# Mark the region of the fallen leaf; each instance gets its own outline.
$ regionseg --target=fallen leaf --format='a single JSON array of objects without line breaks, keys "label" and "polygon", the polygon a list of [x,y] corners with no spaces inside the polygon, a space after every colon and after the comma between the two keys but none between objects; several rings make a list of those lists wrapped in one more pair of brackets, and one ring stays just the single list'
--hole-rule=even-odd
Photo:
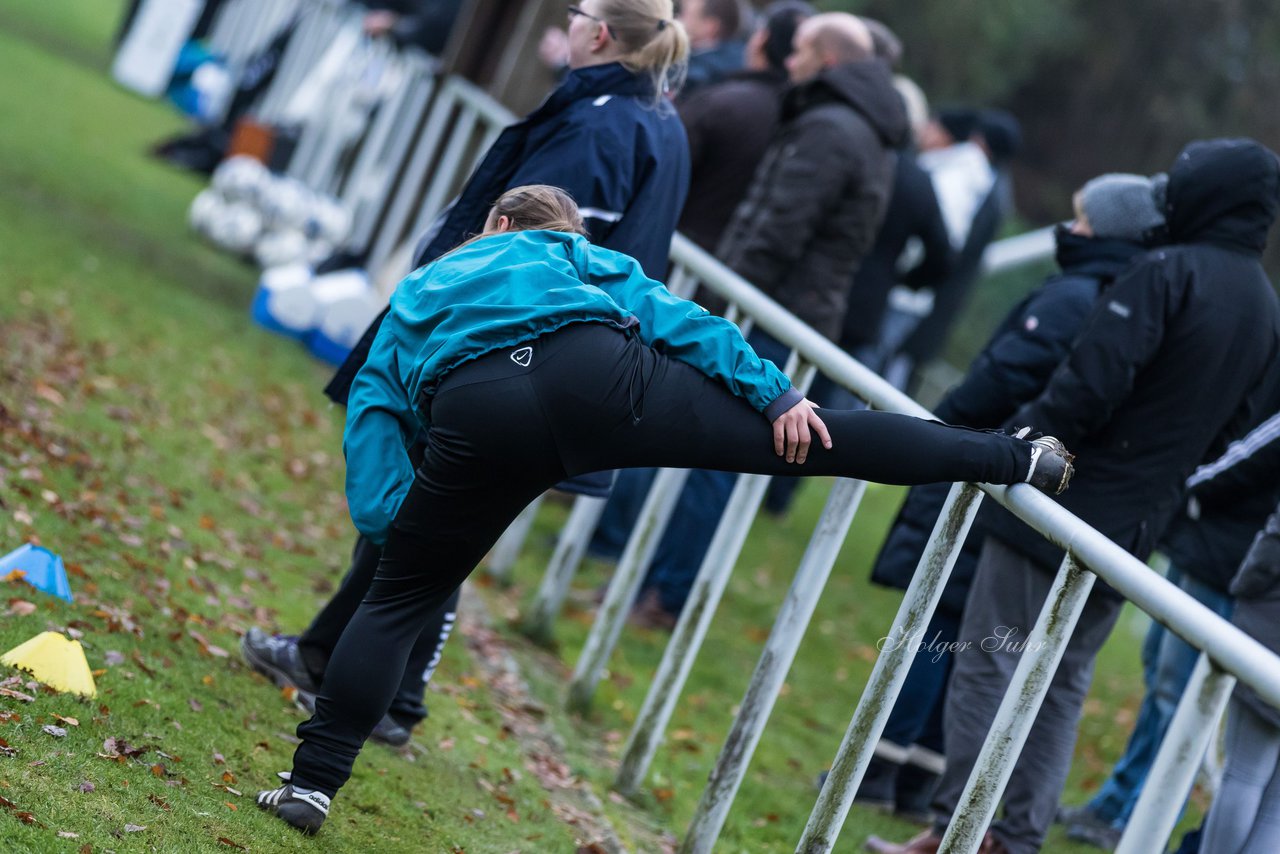
[{"label": "fallen leaf", "polygon": [[165,811],[171,811],[171,806],[161,798],[153,794],[148,795],[148,800]]},{"label": "fallen leaf", "polygon": [[37,610],[37,606],[33,603],[29,601],[20,599],[10,599],[8,609],[5,615],[22,616],[26,616],[32,614]]},{"label": "fallen leaf", "polygon": [[236,776],[232,772],[228,770],[223,772],[222,777],[223,782],[227,784],[235,784],[237,781]]},{"label": "fallen leaf", "polygon": [[35,697],[22,692],[13,690],[8,688],[0,687],[0,696],[5,696],[20,700],[24,702],[34,702]]},{"label": "fallen leaf", "polygon": [[238,806],[230,802],[224,802],[224,805],[228,807],[231,811],[238,811]]},{"label": "fallen leaf", "polygon": [[218,837],[218,843],[240,850],[249,850],[244,846],[240,845],[225,837]]},{"label": "fallen leaf", "polygon": [[148,827],[139,825],[127,823],[124,827],[124,832],[131,833],[145,831]]},{"label": "fallen leaf", "polygon": [[52,716],[58,721],[67,725],[77,727],[79,726],[79,720],[73,717],[65,717],[55,713]]},{"label": "fallen leaf", "polygon": [[79,838],[79,834],[74,832],[64,831],[58,831],[57,836],[61,838],[72,839]]},{"label": "fallen leaf", "polygon": [[67,734],[67,730],[64,728],[52,725],[46,725],[42,727],[42,731],[51,736],[58,738],[64,738]]},{"label": "fallen leaf", "polygon": [[94,791],[97,787],[91,782],[86,780],[82,782],[78,788],[81,793],[89,793]]}]

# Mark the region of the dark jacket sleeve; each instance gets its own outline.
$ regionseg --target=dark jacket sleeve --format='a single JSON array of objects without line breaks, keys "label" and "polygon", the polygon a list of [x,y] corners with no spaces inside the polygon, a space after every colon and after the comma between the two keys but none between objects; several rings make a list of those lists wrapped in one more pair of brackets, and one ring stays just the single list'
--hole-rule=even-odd
[{"label": "dark jacket sleeve", "polygon": [[1023,405],[1032,400],[1045,388],[1049,378],[1066,357],[1093,305],[1096,291],[1085,282],[1061,282],[1045,288],[1017,307],[975,362],[961,383],[946,398],[945,414],[940,408],[939,417],[965,426],[985,428],[999,426]]},{"label": "dark jacket sleeve", "polygon": [[1276,591],[1280,584],[1280,506],[1268,519],[1264,528],[1255,539],[1230,587],[1230,594],[1242,598],[1261,598]]},{"label": "dark jacket sleeve", "polygon": [[946,280],[954,268],[958,256],[951,243],[933,185],[927,174],[921,170],[922,181],[913,181],[913,191],[916,195],[915,203],[919,218],[918,226],[914,235],[922,242],[923,256],[920,262],[904,276],[903,284],[913,289],[938,286]]},{"label": "dark jacket sleeve", "polygon": [[1118,406],[1129,396],[1137,376],[1156,355],[1165,333],[1168,302],[1174,299],[1162,264],[1154,261],[1134,266],[1127,275],[1117,281],[1097,303],[1070,356],[1053,375],[1044,391],[1014,415],[1010,423],[1050,431],[1069,447],[1106,426]]},{"label": "dark jacket sleeve", "polygon": [[[742,237],[743,242],[728,253],[731,268],[768,293],[782,281],[805,252],[824,213],[831,210],[839,198],[866,175],[865,155],[839,126],[822,118],[816,109],[798,118],[791,132],[776,139],[765,159],[777,158],[767,174],[758,171],[756,180],[768,180],[765,195],[757,200],[758,208],[752,215],[750,233]],[[842,164],[843,172],[832,168],[830,164]]]},{"label": "dark jacket sleeve", "polygon": [[1280,480],[1280,412],[1265,421],[1244,437],[1230,444],[1224,454],[1212,462],[1199,467],[1187,481],[1188,493],[1204,508],[1226,506],[1238,502],[1242,497],[1262,491],[1271,491]]}]

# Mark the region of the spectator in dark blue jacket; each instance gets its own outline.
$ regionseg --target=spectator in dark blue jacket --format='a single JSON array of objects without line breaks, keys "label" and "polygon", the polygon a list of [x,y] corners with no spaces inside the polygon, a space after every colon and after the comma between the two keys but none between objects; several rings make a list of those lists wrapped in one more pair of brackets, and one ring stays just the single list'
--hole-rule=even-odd
[{"label": "spectator in dark blue jacket", "polygon": [[741,34],[743,30],[745,5],[741,0],[682,0],[678,17],[688,33],[690,41],[690,52],[686,82],[682,90],[682,96],[708,85],[716,83],[744,68],[744,44]]},{"label": "spectator in dark blue jacket", "polygon": [[[685,132],[664,94],[669,81],[680,78],[689,43],[681,23],[674,20],[671,0],[583,0],[570,10],[568,35],[571,72],[539,108],[501,133],[418,254],[414,266],[426,264],[482,230],[491,204],[508,188],[542,183],[566,190],[577,202],[592,243],[636,257],[647,276],[663,279],[672,235],[685,198],[689,179],[689,156]],[[248,663],[280,684],[296,686],[304,698],[316,693],[333,649],[368,588],[380,559],[380,549],[361,537],[341,587],[302,636],[267,635],[255,629],[247,634],[241,646]],[[390,713],[375,732],[375,739],[395,744],[408,742],[412,727],[427,714],[421,697],[453,617],[453,601],[425,627],[406,667],[404,680]],[[334,401],[345,405],[353,377],[364,363],[382,320],[379,316],[325,390]],[[581,492],[607,494],[610,476],[579,478],[574,487]]]},{"label": "spectator in dark blue jacket", "polygon": [[[1106,175],[1089,182],[1077,196],[1077,219],[1056,230],[1058,272],[1018,303],[1003,320],[962,381],[934,409],[939,420],[976,428],[995,428],[1043,389],[1053,371],[1063,359],[1101,292],[1160,233],[1163,220],[1151,180],[1140,176]],[[927,816],[934,785],[943,766],[942,712],[946,682],[953,662],[948,646],[955,641],[981,539],[971,535],[960,553],[937,610],[922,640],[939,651],[918,653],[858,793],[857,800],[912,817]],[[873,582],[906,590],[951,485],[941,484],[912,488],[872,568]]]}]

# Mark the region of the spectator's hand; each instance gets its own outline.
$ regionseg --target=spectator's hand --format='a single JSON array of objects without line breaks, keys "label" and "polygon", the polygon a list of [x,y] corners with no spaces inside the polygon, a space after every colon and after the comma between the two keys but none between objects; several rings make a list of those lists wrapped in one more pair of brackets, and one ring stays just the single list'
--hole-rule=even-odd
[{"label": "spectator's hand", "polygon": [[824,448],[831,449],[832,443],[828,429],[815,411],[818,407],[807,399],[804,399],[773,421],[775,452],[780,456],[785,456],[787,463],[803,464],[807,458],[812,439],[811,432],[816,432]]},{"label": "spectator's hand", "polygon": [[399,20],[400,16],[393,12],[385,10],[368,11],[363,18],[363,28],[365,33],[371,36],[376,37],[384,35],[391,31]]},{"label": "spectator's hand", "polygon": [[562,68],[568,64],[569,51],[568,36],[564,30],[553,26],[546,29],[538,45],[538,57],[547,67],[556,70]]}]

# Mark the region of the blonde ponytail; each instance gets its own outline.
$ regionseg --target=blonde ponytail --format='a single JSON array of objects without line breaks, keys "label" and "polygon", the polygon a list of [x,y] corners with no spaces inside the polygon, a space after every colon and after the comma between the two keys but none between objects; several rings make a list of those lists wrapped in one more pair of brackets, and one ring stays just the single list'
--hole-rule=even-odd
[{"label": "blonde ponytail", "polygon": [[647,75],[652,79],[655,93],[655,103],[663,102],[665,94],[678,92],[684,81],[689,51],[689,39],[683,25],[675,18],[672,0],[601,0],[598,6],[600,16],[608,27],[611,35],[624,52],[618,61],[634,73]]}]

